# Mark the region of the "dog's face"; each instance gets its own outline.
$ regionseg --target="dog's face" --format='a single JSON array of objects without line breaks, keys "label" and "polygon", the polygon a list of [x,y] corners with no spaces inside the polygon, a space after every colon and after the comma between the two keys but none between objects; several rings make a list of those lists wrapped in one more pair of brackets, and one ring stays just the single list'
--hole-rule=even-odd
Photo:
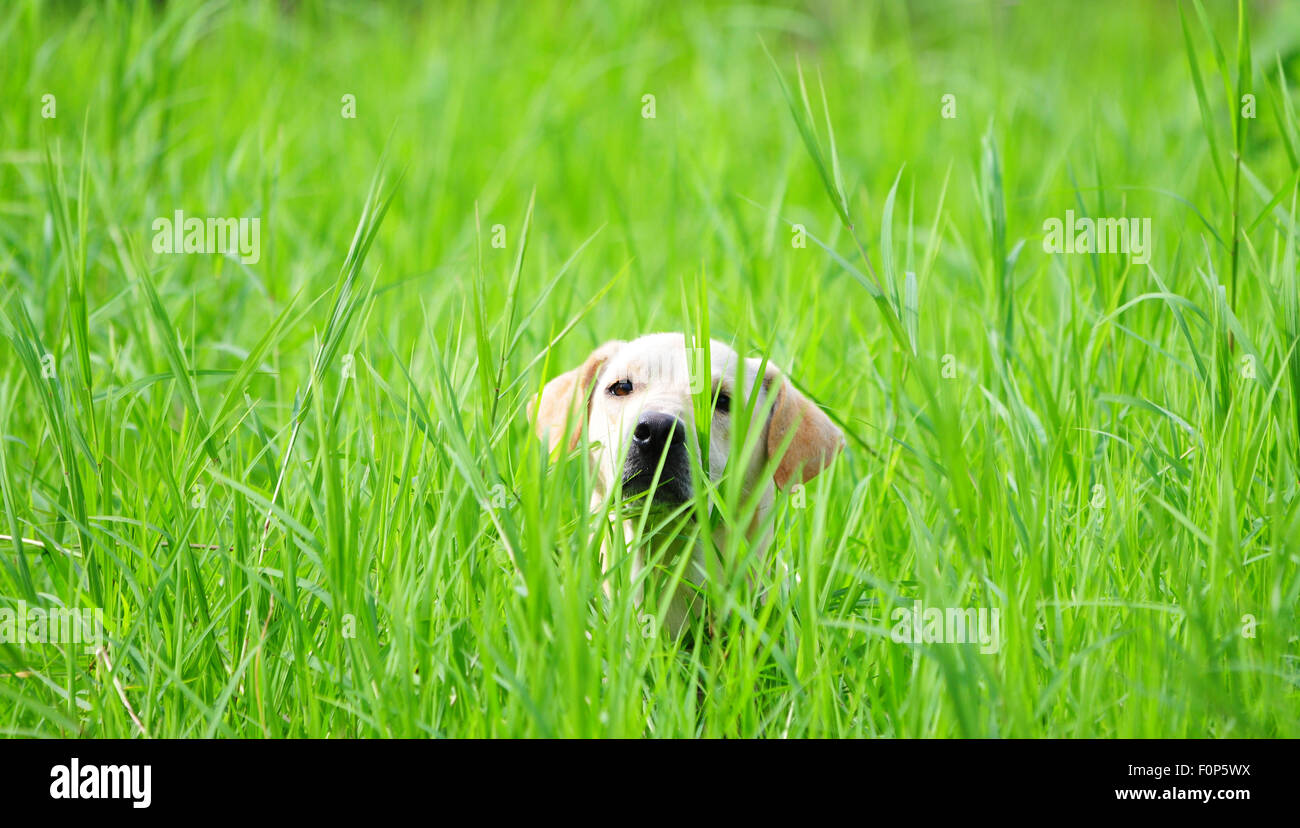
[{"label": "dog's face", "polygon": [[[720,480],[727,469],[734,418],[744,416],[740,401],[752,402],[758,449],[741,455],[748,458],[742,473],[746,494],[762,483],[762,470],[771,456],[782,456],[773,477],[782,488],[811,479],[825,467],[843,446],[843,435],[827,416],[790,384],[776,367],[757,358],[743,359],[724,343],[710,341],[708,384],[703,376],[704,356],[698,349],[688,349],[682,333],[652,334],[630,342],[614,341],[600,346],[580,366],[551,380],[529,412],[535,428],[550,447],[577,447],[584,428],[596,453],[598,494],[603,495],[621,481],[624,498],[646,494],[653,507],[673,508],[693,498],[697,487],[691,468],[705,468],[712,481]],[[691,459],[698,454],[694,393],[703,390],[712,404],[707,457],[697,465]],[[658,469],[658,486],[649,491]]]},{"label": "dog's face", "polygon": [[[595,377],[591,391],[587,423],[589,439],[599,445],[598,482],[606,491],[618,478],[625,498],[647,494],[655,507],[674,507],[693,498],[696,482],[692,478],[692,451],[698,451],[693,392],[703,388],[713,402],[708,461],[700,464],[714,481],[722,477],[730,453],[731,398],[742,396],[733,388],[738,360],[733,350],[717,342],[710,343],[711,379],[706,386],[703,380],[704,355],[687,349],[682,334],[655,334],[630,342],[615,349]],[[745,395],[753,394],[759,361],[753,359],[744,365]],[[661,464],[659,482],[653,493],[647,493]],[[746,469],[748,479],[757,470]]]}]

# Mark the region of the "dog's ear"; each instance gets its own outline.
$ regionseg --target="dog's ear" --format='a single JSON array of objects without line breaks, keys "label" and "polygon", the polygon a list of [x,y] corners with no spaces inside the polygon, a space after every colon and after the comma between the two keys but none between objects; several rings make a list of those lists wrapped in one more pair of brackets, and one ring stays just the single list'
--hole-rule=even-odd
[{"label": "dog's ear", "polygon": [[818,406],[802,394],[770,363],[766,380],[770,392],[776,395],[768,426],[767,449],[769,458],[775,456],[792,432],[793,436],[774,473],[775,482],[782,489],[810,480],[822,471],[844,447],[844,438],[841,431]]},{"label": "dog's ear", "polygon": [[[593,383],[605,363],[624,343],[620,341],[609,341],[594,350],[580,366],[555,377],[546,384],[539,397],[529,400],[527,409],[528,417],[539,437],[553,450],[563,442],[570,451],[577,446],[588,415]],[[567,423],[570,429],[569,435],[563,434]]]}]

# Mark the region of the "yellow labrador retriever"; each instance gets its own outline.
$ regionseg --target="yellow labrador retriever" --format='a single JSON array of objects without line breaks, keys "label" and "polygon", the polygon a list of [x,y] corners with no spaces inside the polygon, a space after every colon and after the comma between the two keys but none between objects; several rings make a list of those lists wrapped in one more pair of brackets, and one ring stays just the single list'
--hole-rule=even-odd
[{"label": "yellow labrador retriever", "polygon": [[[710,341],[708,360],[711,385],[703,390],[702,349],[689,349],[681,333],[657,333],[628,342],[612,341],[599,346],[581,365],[552,379],[527,409],[534,428],[551,450],[577,448],[585,428],[596,472],[592,508],[599,508],[614,487],[620,486],[624,498],[644,497],[653,513],[674,510],[694,499],[696,487],[691,468],[706,468],[712,482],[720,481],[727,470],[733,422],[732,398],[752,400],[755,417],[764,416],[755,450],[747,453],[741,488],[746,499],[758,494],[757,512],[749,527],[749,538],[762,562],[772,539],[763,517],[772,506],[775,485],[785,489],[807,481],[822,471],[845,445],[841,430],[813,403],[800,393],[774,365],[755,358],[743,359],[743,370],[738,373],[739,354],[722,342]],[[703,544],[693,544],[682,584],[672,597],[664,624],[676,635],[700,609],[695,597],[708,569]],[[713,403],[707,462],[691,463],[698,456],[693,391],[707,390]],[[638,605],[642,602],[641,557],[634,554],[630,572]],[[608,573],[612,554],[607,541],[602,548],[602,565]],[[630,542],[635,532],[635,520],[624,520],[624,535]],[[719,527],[713,538],[719,549],[725,546],[725,527]],[[771,479],[763,479],[763,469],[780,455]],[[744,378],[743,396],[733,387],[739,373]],[[682,549],[668,540],[671,561]]]}]

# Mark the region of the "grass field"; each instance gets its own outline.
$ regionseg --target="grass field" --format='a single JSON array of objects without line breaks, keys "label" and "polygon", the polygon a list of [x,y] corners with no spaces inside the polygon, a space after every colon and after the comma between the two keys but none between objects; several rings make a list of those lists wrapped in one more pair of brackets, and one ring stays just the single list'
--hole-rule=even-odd
[{"label": "grass field", "polygon": [[[11,736],[180,737],[527,736],[1300,737],[1300,294],[1296,284],[1300,6],[1224,2],[897,2],[748,5],[579,2],[534,4],[61,3],[20,0],[0,8],[0,329],[0,733]],[[848,452],[796,497],[777,495],[775,567],[757,570],[741,545],[707,591],[713,626],[686,643],[652,631],[624,588],[606,600],[597,552],[607,521],[587,508],[591,481],[576,457],[548,458],[523,415],[526,399],[602,341],[660,330],[710,334],[777,362],[845,428]],[[157,221],[176,215],[258,219],[258,254],[157,252]],[[999,646],[895,641],[896,617],[919,606],[997,611]],[[1071,217],[1150,219],[1147,251],[1047,252],[1048,220]],[[57,608],[102,610],[101,646],[44,640],[19,619]],[[773,598],[756,601],[753,572]],[[723,492],[719,515],[742,508]]]}]

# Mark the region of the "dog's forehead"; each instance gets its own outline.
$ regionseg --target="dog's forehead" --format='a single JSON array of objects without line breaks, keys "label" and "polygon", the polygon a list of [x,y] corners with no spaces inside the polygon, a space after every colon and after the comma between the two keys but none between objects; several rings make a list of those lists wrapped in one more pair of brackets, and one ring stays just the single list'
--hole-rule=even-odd
[{"label": "dog's forehead", "polygon": [[[609,361],[604,372],[649,382],[688,382],[690,375],[704,365],[704,353],[701,347],[688,344],[685,336],[680,333],[659,333],[644,336],[623,345]],[[739,355],[730,346],[717,340],[710,340],[708,355],[709,368],[713,379],[734,378]],[[755,373],[754,366],[746,364],[746,375]]]}]

